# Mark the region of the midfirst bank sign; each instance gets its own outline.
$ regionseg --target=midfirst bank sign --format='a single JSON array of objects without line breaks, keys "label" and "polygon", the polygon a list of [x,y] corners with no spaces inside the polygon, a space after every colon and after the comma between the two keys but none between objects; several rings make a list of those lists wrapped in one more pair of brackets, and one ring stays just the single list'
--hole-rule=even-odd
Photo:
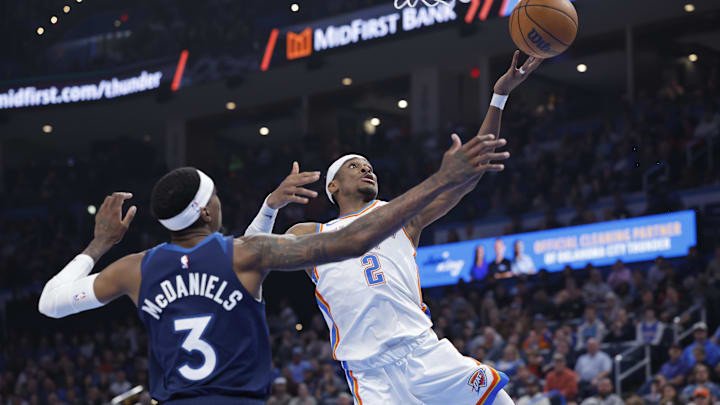
[{"label": "midfirst bank sign", "polygon": [[286,55],[288,61],[309,56],[313,53],[344,47],[367,41],[394,36],[399,34],[452,22],[458,19],[455,2],[449,2],[432,7],[421,6],[399,10],[389,7],[378,7],[351,14],[330,20],[321,21],[311,26],[290,28],[286,30]]}]

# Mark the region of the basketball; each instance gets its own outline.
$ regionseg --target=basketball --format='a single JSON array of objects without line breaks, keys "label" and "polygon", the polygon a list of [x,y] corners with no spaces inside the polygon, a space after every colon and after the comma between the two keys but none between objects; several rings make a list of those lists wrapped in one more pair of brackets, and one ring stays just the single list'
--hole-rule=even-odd
[{"label": "basketball", "polygon": [[512,40],[524,52],[529,55],[541,58],[548,58],[553,57],[565,51],[572,43],[576,36],[578,28],[578,17],[575,9],[569,0],[521,0],[511,14],[509,21],[509,28]]}]

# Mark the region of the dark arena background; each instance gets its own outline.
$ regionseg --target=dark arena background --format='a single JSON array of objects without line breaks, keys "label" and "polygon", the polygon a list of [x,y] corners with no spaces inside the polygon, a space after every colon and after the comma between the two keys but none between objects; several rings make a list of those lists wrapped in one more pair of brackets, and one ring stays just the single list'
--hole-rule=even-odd
[{"label": "dark arena background", "polygon": [[[133,302],[125,297],[99,309],[55,320],[37,312],[42,287],[92,240],[94,215],[107,194],[129,190],[139,211],[124,238],[95,266],[96,272],[120,257],[168,241],[168,233],[150,213],[150,193],[155,182],[170,169],[195,166],[213,177],[223,206],[224,233],[241,236],[263,202],[299,161],[300,169],[325,172],[332,161],[348,152],[368,156],[380,181],[379,198],[390,201],[435,172],[454,132],[466,141],[477,133],[493,94],[493,84],[507,70],[514,51],[507,20],[518,0],[427,1],[359,0],[209,0],[203,1],[1,0],[2,56],[0,60],[0,405],[152,403],[148,388],[148,339]],[[545,61],[508,97],[500,134],[511,154],[502,173],[490,173],[448,214],[423,231],[416,259],[435,334],[450,341],[459,351],[509,375],[505,391],[519,404],[708,404],[720,400],[720,2],[712,0],[574,0],[580,23],[577,38],[566,52]],[[316,302],[311,278],[301,271],[271,274],[264,284],[274,372],[269,404],[359,404],[338,362],[332,359],[329,333]],[[310,187],[319,194],[306,205],[291,204],[280,210],[274,231],[281,234],[298,221],[328,222],[338,211],[324,196],[324,177]],[[513,265],[522,257],[526,265],[507,279],[487,270],[504,261]]]}]

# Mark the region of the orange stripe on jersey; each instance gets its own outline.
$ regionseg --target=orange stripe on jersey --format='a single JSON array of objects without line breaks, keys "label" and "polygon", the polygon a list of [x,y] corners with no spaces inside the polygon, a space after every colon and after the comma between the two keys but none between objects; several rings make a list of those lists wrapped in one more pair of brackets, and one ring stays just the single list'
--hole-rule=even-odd
[{"label": "orange stripe on jersey", "polygon": [[403,232],[407,238],[410,242],[412,247],[413,247],[413,250],[416,250],[415,244],[413,240],[407,231],[404,226],[401,228]]},{"label": "orange stripe on jersey", "polygon": [[484,405],[486,400],[490,394],[500,382],[500,377],[497,372],[496,370],[491,367],[488,367],[492,375],[493,379],[493,383],[489,386],[484,394],[476,404],[477,405]]},{"label": "orange stripe on jersey", "polygon": [[353,390],[355,397],[357,400],[359,405],[360,405],[364,404],[359,394],[359,386],[357,378],[354,376],[352,371],[348,371],[353,381],[353,385],[354,389]]},{"label": "orange stripe on jersey", "polygon": [[380,202],[380,200],[376,200],[376,201],[358,213],[354,214],[347,215],[345,216],[339,217],[336,219],[344,219],[358,216],[362,215],[375,206]]},{"label": "orange stripe on jersey", "polygon": [[331,309],[329,304],[316,288],[315,293],[316,297],[326,306],[328,310],[328,314],[331,319],[333,323],[333,328],[336,334],[336,338],[333,347],[332,355],[334,360],[336,357],[336,351],[340,341],[340,334],[337,325],[332,317]]}]

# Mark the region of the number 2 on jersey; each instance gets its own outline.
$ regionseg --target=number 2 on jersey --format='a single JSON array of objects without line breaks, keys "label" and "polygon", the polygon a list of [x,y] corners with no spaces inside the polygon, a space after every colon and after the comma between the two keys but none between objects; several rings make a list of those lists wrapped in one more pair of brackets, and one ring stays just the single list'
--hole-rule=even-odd
[{"label": "number 2 on jersey", "polygon": [[189,353],[195,351],[199,351],[203,358],[202,364],[195,368],[191,367],[186,363],[178,368],[178,372],[185,378],[189,380],[196,381],[206,378],[213,372],[216,366],[217,358],[216,353],[212,346],[206,341],[202,339],[202,335],[205,331],[213,317],[211,315],[177,319],[174,322],[174,328],[175,332],[190,330],[181,345],[182,348]]},{"label": "number 2 on jersey", "polygon": [[378,285],[385,284],[385,277],[380,264],[379,260],[377,256],[373,254],[369,254],[361,257],[361,262],[365,274],[366,280],[369,286],[374,286]]}]

